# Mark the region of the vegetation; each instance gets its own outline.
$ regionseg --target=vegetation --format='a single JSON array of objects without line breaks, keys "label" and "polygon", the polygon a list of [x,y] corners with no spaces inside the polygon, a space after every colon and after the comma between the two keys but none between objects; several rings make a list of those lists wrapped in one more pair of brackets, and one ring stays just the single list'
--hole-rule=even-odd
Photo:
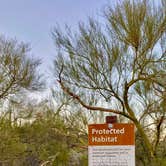
[{"label": "vegetation", "polygon": [[[155,161],[161,160],[158,151],[159,145],[163,139],[166,116],[165,106],[166,74],[166,47],[165,43],[166,39],[166,5],[165,1],[160,1],[161,3],[157,5],[153,5],[150,1],[142,0],[125,0],[115,6],[107,8],[104,12],[106,24],[100,23],[91,18],[88,25],[82,24],[79,25],[79,32],[73,33],[68,27],[65,34],[59,28],[55,28],[53,34],[58,53],[55,63],[56,75],[59,80],[59,83],[64,92],[65,92],[84,107],[90,110],[108,112],[122,116],[133,122],[136,126],[137,130],[143,141],[145,154],[148,165],[153,165]],[[100,104],[106,102],[107,108]],[[91,103],[92,99],[99,102]],[[154,131],[149,133],[149,129]],[[154,135],[149,137],[150,134]]]},{"label": "vegetation", "polygon": [[38,88],[42,85],[39,79],[40,78],[37,73],[36,70],[41,61],[37,60],[33,60],[32,58],[28,57],[28,53],[29,49],[28,45],[23,43],[19,43],[15,40],[2,38],[1,36],[0,41],[0,91],[0,100],[4,99],[11,95],[15,94],[23,90],[23,89],[34,90]]},{"label": "vegetation", "polygon": [[56,87],[47,100],[42,99],[41,101],[28,98],[29,92],[35,92],[45,87],[38,69],[41,61],[33,59],[30,55],[30,50],[28,44],[16,42],[18,40],[6,39],[0,36],[0,166],[88,166],[87,142],[88,140],[87,125],[90,123],[103,123],[105,120],[105,115],[117,114],[119,122],[131,122],[135,124],[136,128],[136,165],[141,166],[166,166],[166,110],[166,13],[166,1],[162,0],[155,5],[152,1],[144,0],[123,0],[112,7],[108,6],[104,11],[105,23],[101,23],[91,18],[89,20],[88,24],[80,23],[78,32],[73,32],[70,28],[66,27],[66,32],[62,32],[58,27],[52,32],[58,54],[55,58],[55,76],[59,83],[60,87]]},{"label": "vegetation", "polygon": [[[5,166],[50,166],[54,165],[63,166],[74,166],[83,164],[87,166],[87,132],[86,127],[83,121],[85,122],[87,117],[81,112],[77,112],[70,114],[61,116],[44,102],[43,101],[41,107],[41,103],[33,106],[32,113],[30,117],[25,119],[21,119],[22,124],[18,122],[20,122],[20,118],[14,118],[18,121],[11,121],[10,116],[10,111],[6,113],[6,115],[0,118],[0,165]],[[24,113],[26,115],[26,109]]]}]

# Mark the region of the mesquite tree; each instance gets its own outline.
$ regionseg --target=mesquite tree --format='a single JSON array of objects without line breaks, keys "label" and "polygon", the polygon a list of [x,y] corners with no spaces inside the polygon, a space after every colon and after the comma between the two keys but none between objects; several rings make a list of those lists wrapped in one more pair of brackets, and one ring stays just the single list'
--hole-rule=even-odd
[{"label": "mesquite tree", "polygon": [[[90,110],[108,112],[121,115],[132,121],[135,125],[144,143],[148,156],[149,161],[153,158],[157,157],[157,149],[159,143],[163,136],[163,128],[166,117],[165,113],[166,89],[166,19],[166,5],[165,1],[161,1],[156,4],[145,0],[125,0],[112,7],[108,6],[104,11],[105,23],[90,19],[88,24],[79,23],[79,31],[73,33],[68,27],[65,33],[58,28],[53,31],[53,35],[58,53],[55,60],[55,68],[59,83],[62,89],[84,107]],[[146,131],[146,127],[152,125],[153,135],[149,136],[150,133]],[[93,99],[100,102],[89,102]],[[107,105],[101,104],[105,102]]]}]

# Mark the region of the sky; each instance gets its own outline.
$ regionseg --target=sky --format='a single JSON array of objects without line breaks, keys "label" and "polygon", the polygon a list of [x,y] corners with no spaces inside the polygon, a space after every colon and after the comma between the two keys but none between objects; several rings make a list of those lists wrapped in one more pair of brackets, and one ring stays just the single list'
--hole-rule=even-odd
[{"label": "sky", "polygon": [[8,38],[16,38],[18,41],[22,41],[30,44],[31,50],[31,54],[36,58],[40,58],[42,61],[41,69],[40,71],[45,74],[45,76],[49,78],[51,67],[53,67],[53,60],[56,54],[56,51],[51,34],[51,32],[57,24],[63,29],[65,26],[65,24],[69,25],[72,29],[76,29],[79,22],[82,21],[86,23],[88,16],[94,17],[100,19],[101,10],[109,2],[114,0],[0,0],[0,34]]}]

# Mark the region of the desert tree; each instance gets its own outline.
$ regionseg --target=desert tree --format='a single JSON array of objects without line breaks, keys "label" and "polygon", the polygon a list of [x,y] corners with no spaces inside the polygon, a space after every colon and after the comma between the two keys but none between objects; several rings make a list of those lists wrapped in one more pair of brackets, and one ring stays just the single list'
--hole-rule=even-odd
[{"label": "desert tree", "polygon": [[[114,114],[121,115],[133,122],[142,138],[147,152],[149,161],[153,158],[155,158],[158,144],[161,138],[161,129],[166,118],[165,113],[165,102],[166,74],[166,22],[166,5],[165,1],[161,1],[156,4],[151,1],[145,0],[125,0],[120,2],[113,6],[109,6],[104,9],[103,15],[104,13],[105,22],[100,22],[94,19],[90,18],[88,24],[80,23],[77,32],[73,32],[70,28],[67,27],[65,33],[58,27],[55,28],[53,32],[53,36],[57,50],[57,54],[54,65],[55,65],[56,76],[60,85],[63,90],[80,104],[87,109],[97,111],[109,112]],[[152,127],[155,131],[156,134],[155,139],[151,139],[146,131],[146,127],[148,123],[155,124],[156,128]],[[92,99],[99,102],[91,103]],[[150,116],[153,120],[153,122],[150,120]]]},{"label": "desert tree", "polygon": [[2,36],[0,38],[0,100],[6,98],[23,90],[37,90],[37,89],[42,87],[42,85],[39,74],[37,72],[37,67],[39,66],[40,62],[41,61],[33,59],[30,53],[30,49],[28,45],[22,42],[19,43],[16,39],[8,39]]}]

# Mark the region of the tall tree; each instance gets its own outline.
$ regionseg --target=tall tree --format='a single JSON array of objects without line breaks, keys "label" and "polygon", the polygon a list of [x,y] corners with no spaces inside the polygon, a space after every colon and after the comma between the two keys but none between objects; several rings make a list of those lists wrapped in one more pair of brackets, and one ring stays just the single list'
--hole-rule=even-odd
[{"label": "tall tree", "polygon": [[33,59],[29,56],[29,50],[30,50],[28,45],[23,43],[18,43],[17,40],[9,39],[5,39],[4,37],[0,37],[0,100],[5,98],[9,96],[10,95],[15,94],[23,89],[34,90],[42,86],[41,82],[40,77],[37,73],[37,68],[41,61]]},{"label": "tall tree", "polygon": [[[126,117],[134,123],[139,133],[143,139],[148,156],[149,161],[156,157],[157,146],[161,138],[161,126],[163,125],[166,118],[165,109],[165,102],[166,78],[166,24],[166,5],[165,1],[161,1],[156,4],[146,0],[125,0],[112,7],[108,7],[104,12],[106,23],[101,23],[91,18],[88,25],[82,24],[79,25],[79,31],[74,33],[68,28],[64,34],[58,27],[53,31],[53,35],[58,52],[55,61],[55,65],[56,75],[62,89],[84,107],[90,110],[108,112],[114,113]],[[148,135],[145,128],[145,123],[152,122],[149,117],[155,117],[154,121],[156,125],[156,136],[152,140]],[[100,106],[96,106],[90,102],[92,98],[101,101],[105,101],[108,107]]]}]

